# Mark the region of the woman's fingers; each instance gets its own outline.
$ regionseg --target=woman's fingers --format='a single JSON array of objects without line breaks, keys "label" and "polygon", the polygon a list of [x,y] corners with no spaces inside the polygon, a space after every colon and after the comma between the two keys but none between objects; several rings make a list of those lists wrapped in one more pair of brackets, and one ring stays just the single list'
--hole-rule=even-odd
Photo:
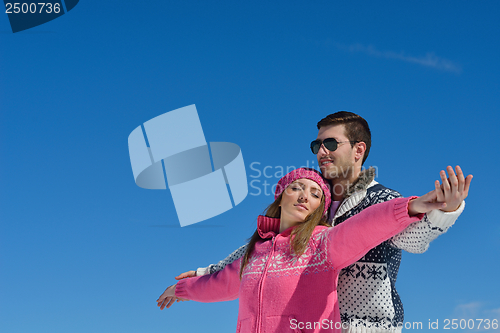
[{"label": "woman's fingers", "polygon": [[166,307],[168,308],[174,303],[177,298],[175,296],[175,289],[176,285],[172,285],[167,288],[162,295],[158,298],[157,302],[157,306],[160,306],[160,310],[162,310]]},{"label": "woman's fingers", "polygon": [[171,308],[169,307],[175,302],[176,298],[174,297],[170,297],[168,304],[166,306],[167,308]]},{"label": "woman's fingers", "polygon": [[437,179],[435,182],[435,186],[436,200],[439,202],[444,202],[445,200],[444,194],[441,186],[439,181]]}]

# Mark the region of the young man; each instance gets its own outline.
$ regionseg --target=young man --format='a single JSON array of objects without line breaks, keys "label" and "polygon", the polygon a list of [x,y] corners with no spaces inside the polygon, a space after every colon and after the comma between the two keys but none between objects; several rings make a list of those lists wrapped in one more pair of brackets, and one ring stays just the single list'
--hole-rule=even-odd
[{"label": "young man", "polygon": [[[465,178],[459,167],[456,168],[456,175],[451,167],[447,167],[449,182],[445,172],[441,171],[442,185],[451,189],[449,197],[443,199],[447,204],[445,209],[432,211],[421,220],[412,224],[400,234],[370,250],[362,259],[342,270],[338,282],[338,296],[343,332],[400,332],[404,318],[403,306],[395,286],[402,250],[414,253],[426,252],[430,242],[445,232],[455,221],[463,211],[472,175]],[[316,140],[311,143],[311,149],[317,156],[318,164],[325,178],[331,180],[332,202],[328,221],[333,225],[337,225],[368,207],[378,203],[401,197],[399,193],[383,186],[375,181],[375,170],[371,168],[362,171],[362,165],[368,156],[371,144],[371,132],[365,119],[351,112],[340,111],[323,118],[317,125],[319,132]],[[222,269],[243,255],[247,249],[245,244],[217,264],[180,274],[176,279],[180,279],[198,275],[211,274]],[[438,180],[435,186],[440,186]]]}]

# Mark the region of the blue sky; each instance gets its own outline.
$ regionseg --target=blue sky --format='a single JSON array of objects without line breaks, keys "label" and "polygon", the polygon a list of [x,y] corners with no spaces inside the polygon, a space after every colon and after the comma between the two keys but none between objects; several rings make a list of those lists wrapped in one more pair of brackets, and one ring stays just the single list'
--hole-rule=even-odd
[{"label": "blue sky", "polygon": [[207,141],[228,141],[241,146],[249,180],[276,183],[278,178],[257,177],[259,171],[317,164],[308,146],[317,135],[316,122],[328,114],[344,109],[362,115],[371,125],[373,145],[366,164],[378,167],[378,181],[406,195],[421,195],[431,190],[441,168],[459,163],[465,172],[475,175],[465,211],[449,232],[432,243],[428,252],[420,255],[404,253],[397,286],[404,304],[406,322],[422,322],[425,332],[430,319],[442,332],[445,319],[500,319],[499,256],[500,227],[494,210],[498,204],[497,149],[500,97],[499,3],[495,1],[387,1],[383,2],[295,1],[197,1],[103,2],[81,1],[71,12],[43,25],[13,35],[6,13],[0,16],[0,169],[2,177],[0,196],[0,321],[4,332],[235,332],[238,302],[203,304],[188,301],[159,312],[155,300],[179,273],[218,261],[246,241],[256,227],[256,217],[273,199],[251,188],[248,196],[240,205],[221,215],[189,227],[180,228],[169,190],[144,190],[135,185],[128,154],[127,139],[132,130],[149,119],[184,106],[196,104]]}]

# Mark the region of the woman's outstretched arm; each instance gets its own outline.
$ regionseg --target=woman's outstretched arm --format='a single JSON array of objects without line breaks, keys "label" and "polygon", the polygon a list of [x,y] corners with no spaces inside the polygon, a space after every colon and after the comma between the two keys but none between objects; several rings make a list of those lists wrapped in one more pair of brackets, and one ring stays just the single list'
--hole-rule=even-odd
[{"label": "woman's outstretched arm", "polygon": [[162,310],[166,307],[168,308],[177,300],[181,301],[186,300],[192,300],[202,302],[214,302],[234,300],[238,298],[240,282],[239,274],[241,263],[241,258],[226,267],[222,270],[213,274],[183,279],[176,284],[169,287],[164,292],[157,300],[157,305]]}]

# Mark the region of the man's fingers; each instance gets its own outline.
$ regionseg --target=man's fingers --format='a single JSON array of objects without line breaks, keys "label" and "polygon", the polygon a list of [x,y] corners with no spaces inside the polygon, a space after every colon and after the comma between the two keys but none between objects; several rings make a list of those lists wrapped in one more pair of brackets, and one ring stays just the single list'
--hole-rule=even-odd
[{"label": "man's fingers", "polygon": [[464,192],[465,184],[465,178],[463,172],[458,164],[455,168],[458,180],[458,189],[459,193],[463,193]]},{"label": "man's fingers", "polygon": [[468,193],[471,181],[473,179],[473,175],[468,175],[465,180],[465,184],[463,194],[463,199],[465,199],[468,195]]},{"label": "man's fingers", "polygon": [[447,170],[449,178],[449,183],[450,181],[452,191],[454,192],[458,191],[459,182],[452,167],[448,165]]},{"label": "man's fingers", "polygon": [[450,192],[450,185],[448,180],[446,176],[446,172],[443,170],[440,171],[441,182],[442,180],[443,189],[445,193],[445,195]]},{"label": "man's fingers", "polygon": [[175,278],[176,280],[180,280],[186,278],[188,278],[196,276],[196,271],[190,271],[182,273],[176,277]]}]

